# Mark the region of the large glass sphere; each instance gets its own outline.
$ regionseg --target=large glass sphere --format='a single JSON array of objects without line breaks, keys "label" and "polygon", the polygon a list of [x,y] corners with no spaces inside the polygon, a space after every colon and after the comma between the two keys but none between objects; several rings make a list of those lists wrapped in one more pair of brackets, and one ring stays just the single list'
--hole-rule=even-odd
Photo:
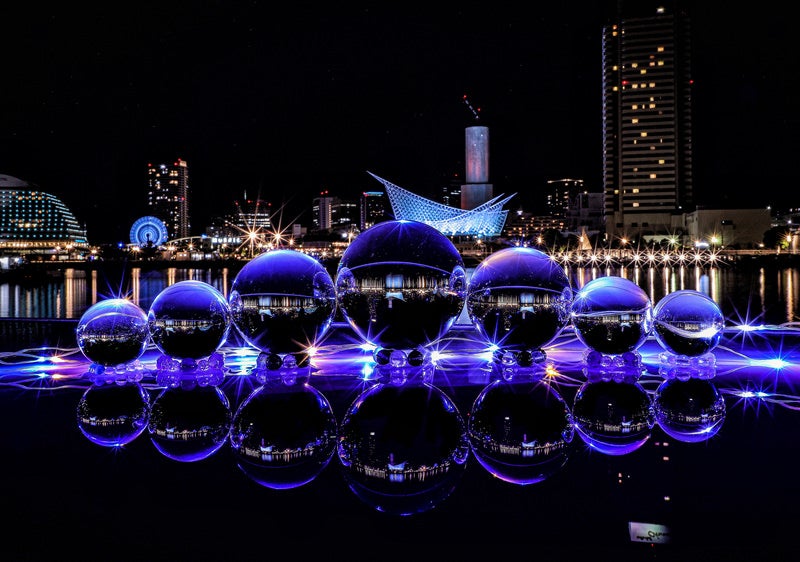
[{"label": "large glass sphere", "polygon": [[105,366],[118,365],[134,361],[144,353],[149,338],[147,315],[138,305],[126,299],[114,298],[101,301],[88,308],[79,320],[76,330],[77,343],[83,355],[92,362]]},{"label": "large glass sphere", "polygon": [[501,249],[490,255],[477,266],[470,279],[467,300],[468,311],[471,319],[483,338],[503,348],[538,349],[552,341],[568,322],[572,297],[569,281],[563,269],[546,254],[536,249],[517,247]]},{"label": "large glass sphere", "polygon": [[668,294],[657,302],[653,310],[653,329],[655,338],[664,349],[674,354],[692,357],[703,355],[713,350],[719,344],[725,325],[724,317],[718,304],[706,294],[695,290],[680,290]]},{"label": "large glass sphere", "polygon": [[381,383],[367,389],[353,403],[346,412],[340,427],[338,454],[348,486],[362,501],[379,511],[399,515],[408,515],[429,511],[451,494],[465,469],[469,454],[469,442],[463,420],[454,403],[439,389],[426,383],[397,385]]},{"label": "large glass sphere", "polygon": [[313,480],[329,463],[336,449],[337,435],[337,422],[328,401],[318,390],[307,384],[286,385],[279,383],[258,387],[239,407],[233,419],[230,439],[234,456],[239,468],[252,480],[265,487],[275,489],[287,489],[304,485]]},{"label": "large glass sphere", "polygon": [[572,411],[576,430],[583,441],[592,448],[608,455],[624,455],[639,449],[651,437],[651,430],[655,423],[654,413],[650,397],[645,389],[638,383],[602,381],[584,383],[576,394]]},{"label": "large glass sphere", "polygon": [[685,381],[674,379],[665,380],[657,389],[653,398],[655,418],[662,430],[668,435],[680,441],[691,443],[705,441],[717,434],[723,423],[726,415],[726,406],[724,398],[712,381],[707,379],[691,378]]},{"label": "large glass sphere", "polygon": [[564,399],[544,381],[509,382],[499,379],[483,389],[474,402],[468,421],[468,433],[473,453],[482,466],[496,477],[511,483],[525,485],[541,482],[559,470],[567,461],[574,430],[571,413]]},{"label": "large glass sphere", "polygon": [[214,454],[225,444],[229,434],[232,415],[229,403],[225,394],[216,386],[195,386],[187,389],[180,387],[163,389],[152,405],[151,414],[148,429],[152,443],[159,452],[166,457],[181,462],[192,462],[204,459]]},{"label": "large glass sphere", "polygon": [[615,276],[606,276],[590,280],[575,295],[571,309],[571,319],[578,339],[592,350],[609,355],[616,355],[636,350],[645,342],[652,328],[652,304],[646,292],[634,282],[624,278]]},{"label": "large glass sphere", "polygon": [[249,261],[238,273],[232,285],[229,298],[233,323],[246,342],[263,352],[280,353],[299,353],[319,341],[329,328],[335,312],[336,302],[335,288],[330,274],[318,260],[301,252],[287,249],[263,253]]},{"label": "large glass sphere", "polygon": [[227,338],[231,323],[230,309],[227,301],[219,291],[207,283],[195,280],[184,280],[169,286],[161,291],[152,302],[148,315],[148,322],[151,339],[163,354],[176,359],[198,359],[208,357],[224,344]]},{"label": "large glass sphere", "polygon": [[381,347],[393,349],[407,349],[424,345],[441,337],[450,329],[464,307],[467,287],[467,280],[462,257],[449,239],[434,227],[416,221],[392,220],[376,224],[360,234],[344,252],[336,273],[336,286],[338,302],[345,318],[361,338]]},{"label": "large glass sphere", "polygon": [[93,385],[84,392],[77,407],[77,420],[79,429],[85,437],[95,444],[108,447],[114,447],[126,445],[138,437],[147,427],[150,415],[150,398],[148,393],[137,381],[123,384],[105,384]]}]

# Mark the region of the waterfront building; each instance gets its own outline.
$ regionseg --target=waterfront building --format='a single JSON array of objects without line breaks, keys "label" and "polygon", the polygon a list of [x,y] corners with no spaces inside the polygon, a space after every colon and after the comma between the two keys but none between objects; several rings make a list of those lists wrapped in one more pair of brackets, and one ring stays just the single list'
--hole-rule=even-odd
[{"label": "waterfront building", "polygon": [[546,200],[545,203],[547,211],[551,217],[559,219],[565,219],[572,203],[578,194],[584,191],[584,183],[583,179],[562,178],[561,179],[547,180],[547,189],[545,195]]},{"label": "waterfront building", "polygon": [[686,215],[687,235],[694,245],[724,248],[746,249],[762,247],[765,233],[770,229],[772,220],[769,208],[757,209],[716,209],[698,208],[693,212]]},{"label": "waterfront building", "polygon": [[147,168],[148,189],[147,202],[151,214],[162,220],[167,227],[168,235],[171,240],[190,237],[189,191],[188,167],[186,161],[179,158],[172,164],[165,164],[155,165],[148,163]]},{"label": "waterfront building", "polygon": [[52,194],[42,191],[36,186],[26,181],[6,175],[0,175],[0,252],[5,254],[26,255],[40,254],[67,258],[76,257],[89,249],[85,226],[80,225],[73,214],[61,200]]},{"label": "waterfront building", "polygon": [[359,227],[362,231],[377,223],[387,219],[387,205],[386,196],[383,192],[377,191],[368,191],[362,193],[360,201],[360,216]]},{"label": "waterfront building", "polygon": [[602,115],[603,137],[603,180],[605,199],[605,228],[608,242],[625,237],[656,238],[676,233],[683,228],[681,215],[694,209],[692,161],[692,92],[690,20],[677,1],[658,4],[649,2],[623,3],[613,22],[602,29]]}]

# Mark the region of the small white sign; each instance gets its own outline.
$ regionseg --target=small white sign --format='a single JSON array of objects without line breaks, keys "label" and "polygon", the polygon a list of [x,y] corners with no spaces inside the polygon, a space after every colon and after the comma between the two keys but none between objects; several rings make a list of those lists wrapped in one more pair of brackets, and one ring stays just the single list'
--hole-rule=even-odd
[{"label": "small white sign", "polygon": [[664,544],[670,542],[670,532],[669,528],[663,525],[643,522],[629,522],[629,528],[630,540],[634,542],[640,542]]}]

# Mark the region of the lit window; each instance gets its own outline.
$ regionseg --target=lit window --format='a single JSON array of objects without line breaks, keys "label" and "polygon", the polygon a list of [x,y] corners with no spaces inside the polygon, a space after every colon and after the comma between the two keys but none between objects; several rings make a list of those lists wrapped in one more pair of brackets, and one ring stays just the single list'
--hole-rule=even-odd
[{"label": "lit window", "polygon": [[652,82],[650,84],[649,82],[649,87],[654,88],[655,88],[655,84],[656,83]]},{"label": "lit window", "polygon": [[640,192],[639,188],[633,188],[632,191],[632,193],[636,194]]},{"label": "lit window", "polygon": [[640,136],[643,137],[647,137],[647,133],[646,131],[642,131],[641,133],[640,131]]},{"label": "lit window", "polygon": [[665,164],[665,160],[663,159],[661,159],[657,162],[661,165],[664,165]]},{"label": "lit window", "polygon": [[631,64],[632,68],[636,68],[638,67],[638,63],[635,62]]},{"label": "lit window", "polygon": [[639,207],[639,203],[637,202],[633,202],[632,205],[634,207]]},{"label": "lit window", "polygon": [[657,49],[657,52],[664,52],[664,48],[663,46],[659,46]]},{"label": "lit window", "polygon": [[656,174],[654,173],[652,173],[649,175],[650,179],[654,179],[656,178]]},{"label": "lit window", "polygon": [[647,69],[643,69],[645,68],[641,69],[640,70],[640,74],[645,74],[647,73]]}]

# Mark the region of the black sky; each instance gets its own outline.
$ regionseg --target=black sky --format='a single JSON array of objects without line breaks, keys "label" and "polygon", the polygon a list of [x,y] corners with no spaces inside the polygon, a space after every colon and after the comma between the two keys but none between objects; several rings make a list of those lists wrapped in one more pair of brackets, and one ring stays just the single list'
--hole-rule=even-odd
[{"label": "black sky", "polygon": [[[22,178],[61,198],[88,227],[93,244],[127,239],[131,223],[145,213],[145,165],[184,159],[189,163],[194,234],[236,198],[260,194],[276,206],[286,203],[285,221],[310,208],[312,197],[323,189],[343,198],[382,188],[367,170],[420,194],[431,195],[452,175],[464,173],[464,127],[475,122],[461,97],[466,94],[490,130],[490,174],[496,193],[517,193],[523,201],[553,177],[582,177],[591,191],[602,190],[600,32],[610,13],[608,1],[563,2],[502,7],[486,4],[431,11],[431,5],[396,4],[357,8],[223,1],[110,3],[91,7],[30,5],[0,9],[4,59],[0,132],[0,173]],[[695,190],[700,204],[797,206],[795,162],[800,151],[800,123],[796,103],[798,65],[791,19],[780,3],[769,0],[738,12],[719,0],[689,5],[694,33],[694,146]]]}]

